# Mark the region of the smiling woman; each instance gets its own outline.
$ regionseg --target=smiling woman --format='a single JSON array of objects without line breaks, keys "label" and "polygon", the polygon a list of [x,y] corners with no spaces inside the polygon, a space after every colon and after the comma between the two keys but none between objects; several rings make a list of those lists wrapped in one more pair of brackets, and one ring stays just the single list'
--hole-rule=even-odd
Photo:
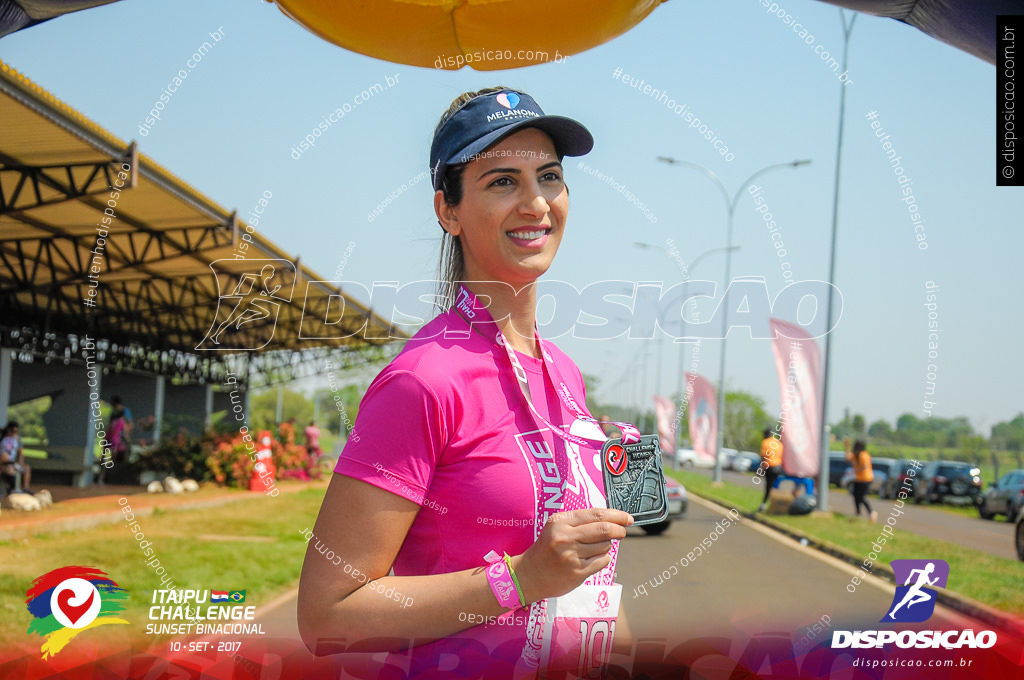
[{"label": "smiling woman", "polygon": [[[539,670],[596,678],[605,670],[616,630],[625,638],[624,621],[617,616],[622,587],[614,583],[618,545],[633,517],[607,507],[594,447],[606,438],[585,409],[585,389],[580,371],[566,355],[536,335],[536,281],[549,269],[567,226],[568,198],[561,158],[588,153],[594,141],[584,126],[570,119],[546,115],[529,95],[501,87],[460,95],[443,116],[435,132],[430,161],[436,213],[443,235],[441,311],[372,382],[361,404],[354,431],[340,457],[314,532],[370,580],[364,585],[340,577],[334,565],[308,550],[299,590],[299,628],[308,647],[319,655],[342,651],[332,640],[359,640],[361,650],[398,652],[412,646],[412,652],[388,659],[411,677],[530,677]],[[402,610],[380,592],[406,592],[416,604]],[[481,515],[513,519],[501,525],[476,522]],[[439,670],[447,659],[457,660],[458,669]]]}]

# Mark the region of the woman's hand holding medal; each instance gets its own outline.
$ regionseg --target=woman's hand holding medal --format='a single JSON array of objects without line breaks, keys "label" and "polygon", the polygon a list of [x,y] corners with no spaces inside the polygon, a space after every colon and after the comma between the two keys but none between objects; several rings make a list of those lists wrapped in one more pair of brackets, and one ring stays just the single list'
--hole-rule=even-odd
[{"label": "woman's hand holding medal", "polygon": [[625,528],[635,523],[631,515],[617,509],[589,508],[553,514],[532,546],[524,554],[511,558],[527,603],[563,595],[573,590],[591,576],[609,565],[612,540],[626,537]]}]

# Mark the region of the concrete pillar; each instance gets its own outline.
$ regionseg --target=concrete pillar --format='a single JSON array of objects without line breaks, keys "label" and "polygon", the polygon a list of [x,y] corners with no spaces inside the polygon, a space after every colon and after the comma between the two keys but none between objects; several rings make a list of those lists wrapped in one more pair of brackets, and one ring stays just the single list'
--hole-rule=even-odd
[{"label": "concrete pillar", "polygon": [[8,348],[0,348],[0,415],[4,425],[7,421],[7,411],[11,404],[11,383],[13,359],[14,350]]},{"label": "concrete pillar", "polygon": [[154,424],[153,428],[154,436],[154,440],[158,442],[160,441],[164,417],[165,387],[165,376],[157,376],[155,380],[154,405]]},{"label": "concrete pillar", "polygon": [[209,384],[205,384],[205,409],[203,423],[203,428],[204,432],[209,430],[212,424],[212,418],[214,398],[213,385]]}]

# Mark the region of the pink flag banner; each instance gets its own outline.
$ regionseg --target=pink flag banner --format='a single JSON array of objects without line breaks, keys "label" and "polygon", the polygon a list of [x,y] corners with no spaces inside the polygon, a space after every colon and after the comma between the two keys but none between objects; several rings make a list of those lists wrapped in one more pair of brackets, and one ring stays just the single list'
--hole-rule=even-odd
[{"label": "pink flag banner", "polygon": [[774,335],[773,349],[781,393],[782,409],[779,424],[783,449],[783,467],[787,475],[816,478],[820,470],[820,442],[821,436],[823,393],[821,383],[821,354],[817,342],[799,325],[773,318],[769,320]]},{"label": "pink flag banner", "polygon": [[671,455],[675,453],[677,437],[676,428],[676,412],[674,402],[662,396],[656,395],[654,397],[657,427],[662,453]]},{"label": "pink flag banner", "polygon": [[697,374],[687,372],[686,376],[687,382],[687,400],[689,416],[689,426],[691,445],[698,459],[702,460],[713,465],[717,454],[718,426],[717,402],[715,389],[708,380]]}]

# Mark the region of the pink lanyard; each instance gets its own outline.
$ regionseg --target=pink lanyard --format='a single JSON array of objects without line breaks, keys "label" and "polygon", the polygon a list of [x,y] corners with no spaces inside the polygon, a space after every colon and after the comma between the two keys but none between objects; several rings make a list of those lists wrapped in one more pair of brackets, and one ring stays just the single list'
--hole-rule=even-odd
[{"label": "pink lanyard", "polygon": [[[504,348],[523,395],[534,417],[556,435],[579,446],[590,446],[602,444],[604,440],[578,436],[553,425],[537,410],[533,402],[525,370],[499,328],[495,337],[497,344]],[[562,402],[575,416],[578,420],[600,424],[601,422],[586,413],[572,396],[556,365],[534,328],[535,341],[540,349],[545,379],[553,385]],[[455,309],[474,331],[474,320],[479,315],[483,317],[476,323],[495,323],[485,307],[478,306],[476,296],[463,285],[456,299]],[[607,423],[615,426],[622,430],[622,444],[632,444],[640,441],[640,433],[631,423],[611,421]]]}]

